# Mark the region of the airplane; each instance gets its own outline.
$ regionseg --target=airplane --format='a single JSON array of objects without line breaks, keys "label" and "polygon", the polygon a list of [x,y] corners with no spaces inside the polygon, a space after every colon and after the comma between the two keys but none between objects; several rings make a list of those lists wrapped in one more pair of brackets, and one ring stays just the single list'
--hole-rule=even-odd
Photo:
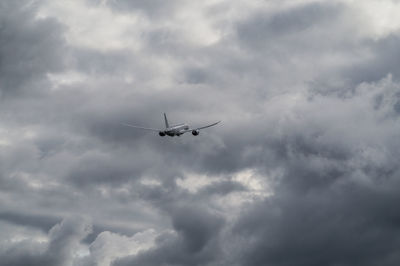
[{"label": "airplane", "polygon": [[153,131],[154,131],[158,132],[159,136],[163,137],[167,135],[168,136],[172,137],[176,136],[180,136],[185,133],[190,132],[195,136],[199,135],[201,129],[203,129],[214,126],[221,122],[221,121],[216,122],[208,125],[192,129],[186,124],[181,124],[170,126],[167,117],[165,113],[164,112],[165,128],[166,129],[159,129],[137,126],[125,123],[122,123],[122,125],[138,129]]}]

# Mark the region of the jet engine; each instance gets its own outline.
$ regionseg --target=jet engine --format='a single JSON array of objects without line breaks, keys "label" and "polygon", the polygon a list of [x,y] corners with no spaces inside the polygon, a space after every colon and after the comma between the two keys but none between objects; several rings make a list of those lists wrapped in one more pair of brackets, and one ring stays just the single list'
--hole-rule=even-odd
[{"label": "jet engine", "polygon": [[199,135],[199,130],[193,130],[192,133],[192,135],[196,136]]},{"label": "jet engine", "polygon": [[160,131],[159,134],[159,136],[164,137],[166,135],[165,132]]}]

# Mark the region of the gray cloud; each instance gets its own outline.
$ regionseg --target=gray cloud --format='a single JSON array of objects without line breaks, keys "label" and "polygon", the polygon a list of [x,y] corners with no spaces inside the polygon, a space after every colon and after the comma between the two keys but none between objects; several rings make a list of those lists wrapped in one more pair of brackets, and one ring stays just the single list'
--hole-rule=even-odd
[{"label": "gray cloud", "polygon": [[0,219],[6,221],[16,224],[27,226],[37,227],[47,232],[52,227],[58,222],[60,221],[60,218],[56,217],[52,217],[41,215],[36,215],[38,214],[31,215],[24,213],[19,213],[8,211],[9,212],[3,211],[5,212],[0,213]]},{"label": "gray cloud", "polygon": [[40,86],[46,86],[44,75],[49,72],[56,72],[63,69],[63,58],[58,55],[65,52],[64,41],[62,36],[63,26],[54,19],[34,19],[36,6],[36,2],[22,1],[5,1],[1,3],[1,25],[0,38],[1,42],[0,51],[1,63],[0,65],[1,89],[3,96],[15,94],[22,90],[30,92],[37,90],[41,90]]},{"label": "gray cloud", "polygon": [[48,245],[43,245],[43,244],[31,241],[26,241],[17,245],[9,247],[1,252],[2,261],[7,265],[61,265],[72,265],[72,255],[80,241],[83,238],[90,232],[90,225],[80,218],[74,217],[76,218],[69,218],[64,220],[59,224],[56,225],[50,230],[48,235],[49,239]]},{"label": "gray cloud", "polygon": [[[398,265],[398,214],[395,204],[398,200],[398,140],[399,90],[397,61],[398,32],[380,36],[366,34],[363,15],[345,3],[288,4],[253,7],[240,2],[192,5],[178,1],[170,3],[156,1],[86,1],[87,5],[72,3],[61,12],[58,6],[46,1],[6,1],[1,4],[0,35],[0,71],[2,98],[0,109],[0,217],[4,239],[0,244],[0,260],[10,265],[176,265]],[[163,127],[162,112],[167,112],[172,123],[187,121],[196,126],[219,120],[222,125],[202,131],[199,137],[160,138],[155,134],[121,126],[123,122],[152,127]],[[96,36],[97,28],[84,28],[90,21],[79,14],[78,8],[112,17],[109,24],[124,27],[123,34],[139,31],[130,41],[135,47],[112,48],[99,42],[113,29],[106,27]],[[184,14],[191,12],[197,16],[187,26]],[[75,41],[86,31],[94,40]],[[74,12],[73,22],[65,13]],[[64,217],[90,217],[92,223],[80,218]]]},{"label": "gray cloud", "polygon": [[[249,246],[242,261],[243,265],[258,265],[262,264],[277,265],[319,265],[323,264],[334,265],[373,265],[377,264],[395,265],[398,258],[396,247],[400,237],[394,231],[397,226],[398,215],[392,205],[397,196],[398,168],[391,158],[397,158],[398,154],[396,147],[388,148],[384,142],[396,143],[382,136],[395,129],[391,125],[398,117],[390,115],[393,111],[393,101],[384,101],[386,106],[379,110],[374,109],[373,96],[383,91],[387,95],[392,93],[397,94],[399,86],[385,80],[375,85],[357,88],[355,96],[345,101],[352,106],[352,110],[339,110],[336,105],[325,102],[326,112],[321,117],[325,119],[330,109],[341,119],[318,120],[310,112],[309,117],[316,126],[309,128],[308,121],[294,129],[283,144],[286,151],[283,155],[286,160],[278,160],[284,163],[285,173],[275,190],[275,195],[268,199],[253,206],[235,226],[234,232],[249,238]],[[356,115],[356,110],[371,110],[363,113],[364,119],[357,121],[343,116]],[[385,124],[385,129],[371,131],[377,123]],[[310,102],[310,107],[320,100],[326,101],[321,97]],[[356,125],[351,126],[346,122],[347,118]],[[366,100],[359,101],[360,96]],[[311,112],[318,110],[311,108]]]},{"label": "gray cloud", "polygon": [[[152,17],[153,19],[157,19],[157,17],[167,17],[171,15],[176,9],[180,5],[184,4],[184,2],[175,0],[168,3],[163,2],[165,1],[157,0],[144,1],[142,0],[134,1],[118,0],[113,1],[103,1],[106,5],[115,10],[122,12],[142,11],[147,15]],[[98,5],[103,2],[98,0],[88,0],[87,2],[94,5]]]},{"label": "gray cloud", "polygon": [[396,80],[400,79],[399,78],[398,63],[397,57],[398,51],[399,38],[398,34],[392,34],[376,41],[368,41],[368,45],[374,50],[374,56],[369,60],[360,64],[356,64],[346,71],[345,76],[351,76],[348,78],[355,83],[366,82],[371,82],[376,81],[381,79],[387,75],[387,73],[391,73]]},{"label": "gray cloud", "polygon": [[131,258],[127,257],[116,261],[113,265],[130,265],[134,264],[147,265],[158,265],[162,264],[181,265],[203,265],[211,261],[217,257],[220,250],[218,239],[218,234],[224,221],[219,217],[206,210],[192,206],[179,207],[172,211],[173,227],[178,233],[177,235],[165,234],[160,236],[157,240],[157,248],[141,253],[137,256]]},{"label": "gray cloud", "polygon": [[239,25],[237,29],[237,35],[242,42],[258,49],[264,49],[269,47],[269,42],[275,42],[276,38],[289,37],[293,36],[297,39],[298,35],[303,34],[307,35],[307,31],[312,31],[317,27],[326,27],[331,22],[339,17],[339,16],[344,7],[338,4],[312,3],[279,12],[270,14],[266,12],[264,13],[254,14]]}]

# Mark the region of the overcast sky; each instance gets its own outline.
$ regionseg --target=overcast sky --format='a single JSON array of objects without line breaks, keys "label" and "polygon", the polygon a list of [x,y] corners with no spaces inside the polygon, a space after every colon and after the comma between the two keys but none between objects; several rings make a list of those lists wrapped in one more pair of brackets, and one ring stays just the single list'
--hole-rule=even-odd
[{"label": "overcast sky", "polygon": [[[400,59],[400,2],[396,0],[338,0],[328,1],[306,0],[208,0],[204,1],[164,0],[1,0],[0,5],[0,264],[10,266],[86,266],[171,265],[368,266],[398,266],[400,262]],[[120,125],[128,123],[149,127],[163,127],[163,112],[167,113],[171,123],[187,122],[194,127],[221,120],[221,125],[201,131],[200,136],[159,137],[157,133],[137,130]]]}]

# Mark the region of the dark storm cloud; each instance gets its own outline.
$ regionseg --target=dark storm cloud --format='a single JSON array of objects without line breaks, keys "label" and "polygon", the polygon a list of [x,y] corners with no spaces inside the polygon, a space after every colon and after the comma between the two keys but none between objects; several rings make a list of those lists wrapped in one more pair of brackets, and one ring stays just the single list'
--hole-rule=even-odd
[{"label": "dark storm cloud", "polygon": [[400,75],[399,68],[399,48],[400,38],[399,33],[393,33],[386,37],[375,41],[370,40],[366,41],[366,45],[372,50],[374,56],[370,59],[363,62],[359,64],[354,65],[345,70],[343,75],[348,78],[355,84],[363,82],[371,82],[379,80],[386,76],[390,72],[396,80],[399,80]]},{"label": "dark storm cloud", "polygon": [[128,257],[117,261],[112,265],[130,265],[134,264],[147,265],[158,265],[162,264],[181,265],[202,265],[206,264],[216,257],[220,251],[218,240],[218,235],[224,222],[222,218],[204,209],[193,206],[181,206],[171,211],[174,229],[179,233],[175,236],[168,233],[160,236],[157,240],[157,247],[148,251],[139,254],[138,256],[130,258]]},{"label": "dark storm cloud", "polygon": [[54,19],[35,19],[35,12],[36,2],[22,1],[3,1],[0,5],[0,59],[0,69],[1,91],[3,95],[11,95],[17,93],[21,90],[34,91],[43,82],[44,75],[49,72],[55,72],[63,69],[63,59],[60,55],[64,49],[64,41],[62,36],[63,26]]},{"label": "dark storm cloud", "polygon": [[[242,17],[229,17],[226,33],[217,21],[209,23],[220,33],[219,40],[207,45],[187,41],[197,29],[188,25],[174,25],[174,16],[189,7],[180,2],[130,1],[89,1],[92,8],[111,8],[115,15],[144,11],[151,24],[139,34],[137,49],[99,49],[63,42],[71,25],[63,25],[56,18],[36,19],[38,3],[7,1],[1,4],[0,76],[4,95],[15,94],[1,105],[2,126],[0,130],[0,219],[13,226],[17,237],[20,228],[26,229],[23,234],[50,230],[47,244],[35,240],[10,242],[1,246],[0,260],[8,265],[92,265],[105,259],[92,251],[78,262],[71,261],[80,247],[95,243],[101,233],[108,231],[124,239],[150,228],[157,231],[155,245],[134,255],[128,252],[118,258],[107,258],[115,265],[376,265],[397,265],[400,259],[396,248],[399,244],[399,215],[394,204],[398,201],[399,97],[398,70],[396,60],[398,36],[394,34],[378,39],[353,37],[359,24],[354,23],[345,4],[317,3],[296,5],[287,9],[246,11]],[[163,128],[162,112],[168,112],[171,123],[188,122],[195,126],[223,119],[219,126],[203,131],[198,138],[187,135],[176,138],[159,138],[156,132],[137,131],[120,125],[126,123]],[[272,195],[262,201],[246,183],[242,174],[250,169],[271,186]],[[179,184],[180,180],[195,179],[199,175],[207,179],[207,184],[192,192]],[[61,218],[83,213],[93,219],[91,234],[87,222],[77,218],[68,219],[53,227]],[[240,193],[250,193],[248,202],[241,203]],[[213,14],[204,12],[204,19],[211,19]],[[358,50],[371,52],[367,56]],[[13,91],[32,92],[18,94]]]},{"label": "dark storm cloud", "polygon": [[134,55],[128,51],[122,50],[107,52],[96,51],[89,49],[76,48],[71,51],[75,60],[74,61],[77,70],[86,73],[93,75],[114,75],[124,71],[131,66],[130,62]]},{"label": "dark storm cloud", "polygon": [[0,213],[0,219],[14,224],[18,224],[20,225],[36,227],[41,229],[46,232],[58,222],[61,220],[59,217],[49,216],[34,214],[20,213],[9,211],[4,211]]},{"label": "dark storm cloud", "polygon": [[347,64],[347,66],[338,68],[328,73],[334,79],[340,76],[341,81],[337,84],[328,82],[330,78],[324,77],[319,77],[310,82],[310,87],[312,87],[316,93],[329,94],[339,94],[345,97],[352,93],[354,87],[363,82],[376,82],[384,78],[390,73],[393,79],[399,81],[399,69],[398,50],[400,38],[399,33],[395,32],[376,40],[366,39],[359,40],[356,46],[352,46],[353,54],[357,54],[364,49],[368,50],[372,55],[367,57],[360,56],[357,62]]},{"label": "dark storm cloud", "polygon": [[18,266],[26,265],[31,266],[41,265],[44,266],[57,266],[72,265],[72,254],[81,240],[91,231],[90,225],[81,218],[77,217],[71,217],[52,227],[48,234],[49,240],[47,245],[27,240],[17,245],[12,245],[0,251],[3,265]]},{"label": "dark storm cloud", "polygon": [[[358,186],[354,184],[347,184],[339,187],[332,188],[328,186],[323,188],[313,188],[312,192],[298,193],[291,191],[286,191],[287,194],[281,197],[276,197],[255,207],[251,212],[246,214],[237,226],[237,230],[245,237],[253,237],[257,240],[249,245],[243,263],[245,265],[323,265],[396,265],[400,255],[397,249],[400,239],[398,232],[400,215],[393,204],[398,200],[398,191],[379,186],[371,188]],[[298,174],[290,178],[299,178]],[[397,185],[397,180],[393,185]]]},{"label": "dark storm cloud", "polygon": [[333,20],[337,19],[341,11],[343,11],[343,7],[337,4],[315,3],[310,3],[312,4],[301,5],[294,8],[271,14],[265,13],[254,14],[238,26],[237,33],[240,41],[253,47],[260,48],[268,48],[270,42],[274,42],[274,39],[287,36],[293,34],[297,35],[303,33],[308,30],[311,31],[315,27],[325,26]]},{"label": "dark storm cloud", "polygon": [[117,162],[110,162],[110,157],[93,155],[86,158],[81,158],[77,164],[71,167],[72,169],[68,176],[68,177],[75,185],[79,186],[95,184],[100,184],[105,182],[110,183],[118,183],[126,181],[130,178],[136,178],[140,176],[140,172],[135,173],[135,166],[128,162],[124,165]]},{"label": "dark storm cloud", "polygon": [[[37,228],[46,233],[53,227],[58,223],[62,222],[63,218],[52,215],[42,215],[33,213],[10,211],[2,211],[0,214],[0,220],[16,225],[27,226],[33,228]],[[99,223],[101,224],[93,224],[92,229],[83,240],[87,243],[92,243],[100,233],[105,231],[114,232],[118,233],[122,235],[133,235],[139,231],[128,227],[119,226],[115,226]]]},{"label": "dark storm cloud", "polygon": [[[323,264],[332,265],[396,265],[399,255],[396,248],[399,243],[399,214],[395,206],[398,199],[399,168],[394,158],[398,158],[397,128],[392,125],[398,120],[398,116],[392,116],[396,102],[393,96],[399,92],[399,85],[392,82],[390,77],[376,84],[361,85],[355,89],[356,93],[346,100],[338,96],[319,96],[310,100],[305,97],[304,108],[297,111],[298,121],[288,121],[284,137],[270,133],[276,144],[267,146],[273,150],[275,166],[284,170],[284,174],[274,191],[275,195],[262,202],[255,204],[250,211],[244,213],[232,232],[233,241],[240,239],[246,239],[241,247],[243,253],[232,255],[240,265],[319,265]],[[177,247],[169,246],[173,251],[166,251],[160,243],[158,252],[150,251],[131,259],[124,259],[118,262],[123,265],[134,262],[151,265],[167,261],[174,265],[185,265],[198,263],[193,254],[188,261],[182,259],[182,254],[175,254]],[[385,95],[381,101],[381,106],[377,110],[374,99],[381,94]],[[228,264],[225,259],[217,256],[214,263]],[[327,111],[323,113],[317,112],[323,107]],[[380,123],[380,130],[373,129]],[[195,227],[197,223],[187,223]],[[363,119],[357,120],[360,114]],[[199,264],[207,264],[205,260]]]},{"label": "dark storm cloud", "polygon": [[[115,0],[111,1],[105,1],[106,5],[119,12],[129,12],[139,10],[143,12],[154,19],[157,19],[157,17],[167,17],[175,11],[176,7],[183,3],[182,1],[178,0],[171,1],[167,3],[161,0],[137,0],[133,1],[121,0]],[[86,0],[91,4],[97,5],[101,3],[101,0]]]},{"label": "dark storm cloud", "polygon": [[[61,41],[53,46],[40,43],[38,48],[47,50],[50,59],[54,51],[59,57],[60,62],[67,57],[68,66],[95,79],[99,76],[122,78],[124,72],[132,72],[137,78],[130,84],[115,80],[93,83],[83,81],[73,85],[59,85],[59,89],[42,95],[39,99],[35,97],[18,98],[2,107],[14,116],[5,119],[10,126],[21,124],[34,132],[30,139],[20,143],[20,149],[10,148],[15,157],[3,156],[6,168],[1,169],[9,182],[11,175],[16,175],[19,182],[14,189],[3,194],[10,199],[8,209],[15,207],[16,211],[2,211],[2,218],[9,223],[48,230],[55,222],[56,215],[39,215],[34,213],[69,212],[105,212],[110,217],[117,215],[121,221],[120,207],[129,208],[123,211],[130,223],[147,222],[165,226],[170,218],[175,233],[161,235],[157,246],[140,258],[128,258],[128,260],[159,263],[165,261],[183,264],[209,262],[218,255],[220,249],[218,236],[224,225],[224,218],[207,209],[204,199],[212,195],[225,195],[235,191],[243,191],[243,186],[227,180],[214,182],[214,187],[206,187],[193,194],[176,187],[176,179],[184,176],[183,171],[195,169],[200,170],[208,163],[205,151],[220,150],[217,140],[211,138],[204,144],[195,139],[181,143],[158,138],[154,140],[153,135],[121,127],[121,122],[137,123],[146,126],[163,126],[161,114],[164,110],[170,114],[171,123],[189,120],[185,111],[191,108],[201,109],[203,105],[193,97],[194,89],[181,88],[157,94],[140,90],[154,88],[144,83],[158,74],[146,57],[126,51],[101,52],[69,47],[68,54],[60,52],[64,45]],[[67,246],[62,251],[59,246],[75,234],[67,229],[65,234],[60,234],[50,242],[49,246],[31,244],[27,250],[21,242],[12,247],[16,252],[6,257],[7,251],[2,256],[9,265],[37,264],[67,265],[71,260],[71,248]],[[134,228],[144,228],[140,225],[120,226],[112,226],[112,222],[94,221],[93,233],[81,234],[81,239],[88,243],[96,239],[98,234],[107,230],[129,235],[136,232]],[[139,181],[145,173],[161,181],[161,187],[142,186]],[[37,68],[41,70],[32,78],[42,80],[47,72],[53,71],[52,65],[45,62]],[[157,221],[157,217],[144,218],[149,205],[161,212],[165,221]],[[198,114],[190,119],[200,125],[214,121],[213,117],[203,117]],[[28,16],[28,22],[38,26],[42,22]],[[137,201],[149,204],[139,207],[132,207],[132,203]],[[15,194],[24,190],[24,197],[16,201]],[[31,189],[37,183],[44,183],[46,188]],[[53,32],[58,39],[62,32],[59,26]],[[37,207],[30,216],[26,212],[26,208]],[[217,161],[213,161],[215,170],[205,170],[220,172]],[[111,194],[106,201],[101,191]],[[34,29],[29,29],[25,35],[35,34]],[[187,206],[180,207],[182,200],[187,201]],[[120,191],[129,188],[126,196]],[[55,184],[53,188],[47,188],[47,184]],[[46,19],[43,23],[47,21],[55,24],[54,20]],[[207,133],[203,133],[203,138],[207,140]],[[154,112],[148,112],[151,105]],[[219,156],[213,152],[215,160]]]},{"label": "dark storm cloud", "polygon": [[185,251],[186,247],[185,244],[180,236],[166,234],[161,236],[157,241],[157,248],[140,254],[135,257],[127,257],[115,260],[112,264],[113,266],[136,265],[135,264],[149,266],[166,264],[173,265],[206,265],[211,262],[218,254],[219,249],[212,245],[208,246],[199,252],[195,253]]},{"label": "dark storm cloud", "polygon": [[[342,114],[338,109],[341,97],[337,98],[337,106],[325,103],[326,110],[324,117],[332,110],[341,119],[314,120],[314,126],[310,128],[308,123],[293,128],[286,139],[280,144],[285,153],[275,153],[282,158],[276,161],[283,163],[285,173],[274,191],[274,195],[263,202],[254,205],[251,210],[243,214],[234,231],[239,235],[249,239],[241,264],[250,265],[396,265],[400,256],[396,247],[400,242],[399,225],[400,214],[395,207],[397,200],[400,169],[392,158],[398,158],[398,142],[393,138],[397,129],[392,127],[398,120],[398,116],[392,116],[394,103],[389,95],[399,93],[399,86],[391,83],[390,79],[366,88],[358,87],[356,93],[346,102],[355,108]],[[363,112],[367,123],[350,118],[345,119],[344,115],[355,115],[362,104],[366,108]],[[375,110],[373,98],[381,93],[385,94],[384,106],[379,110]],[[311,100],[309,107],[322,100],[326,96]],[[371,132],[379,124],[385,125],[384,129]],[[355,127],[345,126],[347,119],[355,123]],[[340,130],[335,134],[330,134],[330,130]],[[314,116],[309,112],[307,120]],[[323,125],[329,122],[331,126]]]},{"label": "dark storm cloud", "polygon": [[214,237],[221,227],[223,220],[219,217],[210,213],[205,210],[197,208],[193,208],[193,206],[187,206],[183,207],[178,207],[175,211],[174,209],[172,214],[173,220],[173,225],[177,232],[178,232],[183,236],[184,246],[189,252],[197,252],[203,249],[213,236]]}]

